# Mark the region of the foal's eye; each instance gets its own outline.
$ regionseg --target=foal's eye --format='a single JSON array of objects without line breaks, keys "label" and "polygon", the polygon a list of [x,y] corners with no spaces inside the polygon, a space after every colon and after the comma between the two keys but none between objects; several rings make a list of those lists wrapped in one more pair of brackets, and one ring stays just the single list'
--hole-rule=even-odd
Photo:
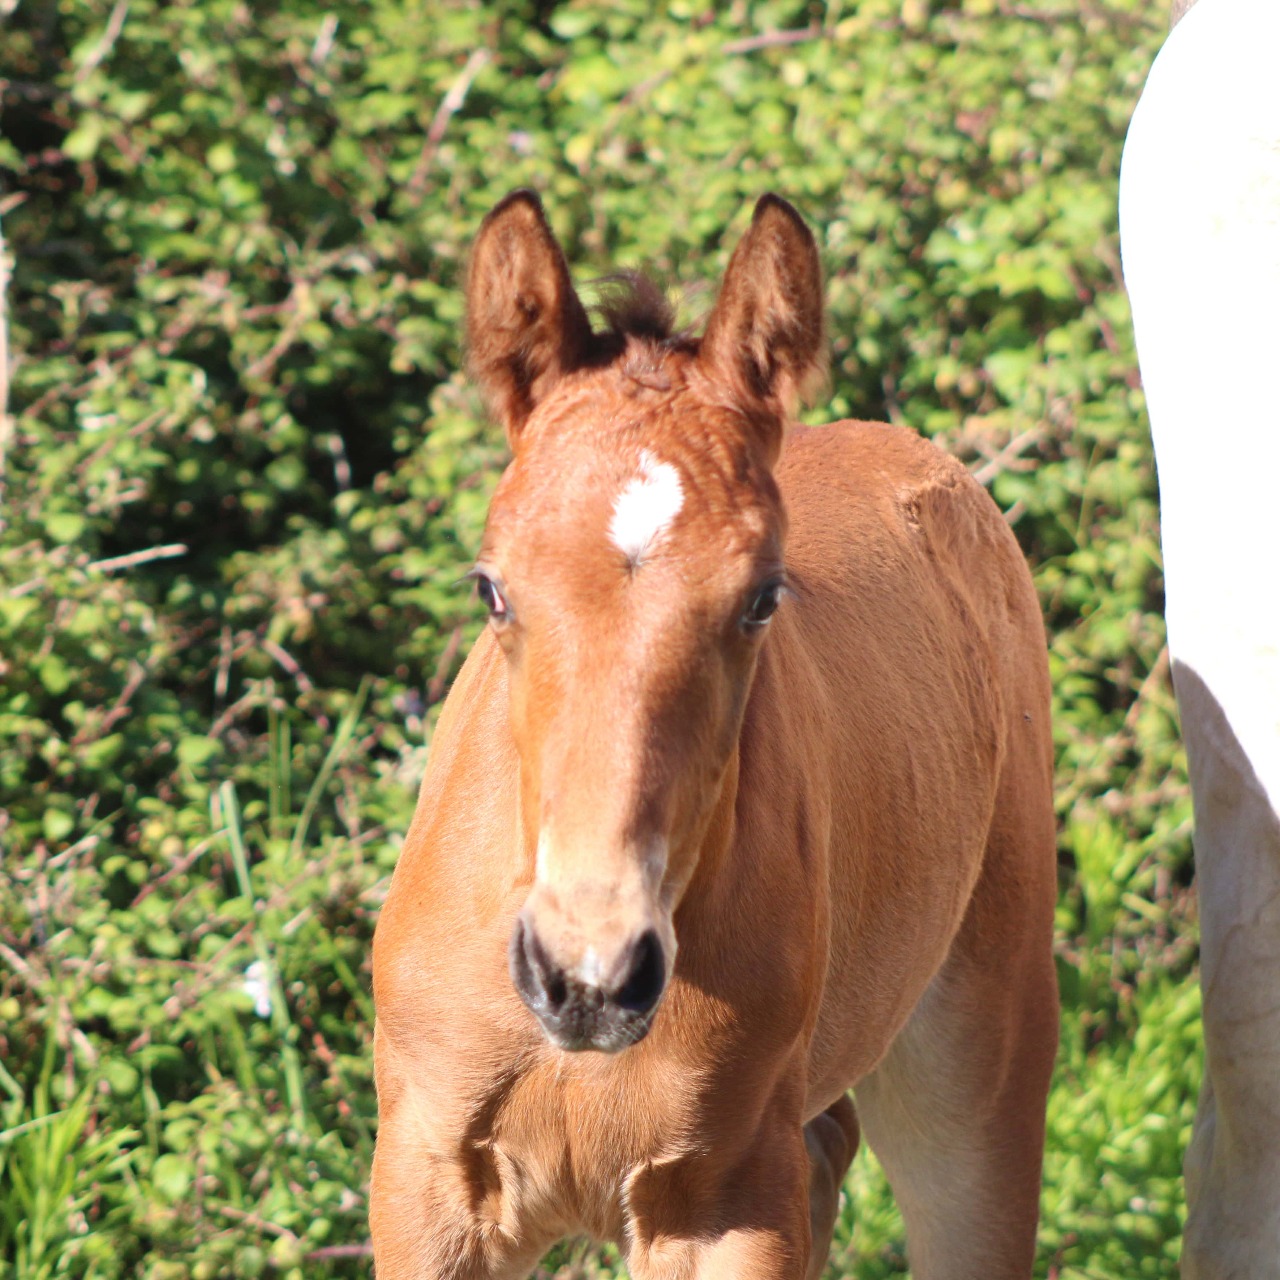
[{"label": "foal's eye", "polygon": [[478,597],[489,613],[491,619],[495,621],[505,621],[509,612],[507,604],[501,592],[493,580],[483,573],[476,572],[474,576],[476,584],[476,589]]},{"label": "foal's eye", "polygon": [[742,620],[744,627],[748,629],[760,627],[768,622],[778,607],[783,589],[783,583],[772,581],[759,588],[751,600]]}]

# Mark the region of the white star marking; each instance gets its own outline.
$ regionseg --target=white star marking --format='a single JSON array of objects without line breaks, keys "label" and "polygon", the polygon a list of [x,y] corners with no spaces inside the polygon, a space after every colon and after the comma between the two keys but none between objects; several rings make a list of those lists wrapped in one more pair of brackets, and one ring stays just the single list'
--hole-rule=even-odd
[{"label": "white star marking", "polygon": [[680,476],[672,465],[660,461],[646,450],[640,454],[640,474],[628,482],[616,499],[609,531],[611,539],[633,564],[638,564],[670,525],[683,506],[684,497]]}]

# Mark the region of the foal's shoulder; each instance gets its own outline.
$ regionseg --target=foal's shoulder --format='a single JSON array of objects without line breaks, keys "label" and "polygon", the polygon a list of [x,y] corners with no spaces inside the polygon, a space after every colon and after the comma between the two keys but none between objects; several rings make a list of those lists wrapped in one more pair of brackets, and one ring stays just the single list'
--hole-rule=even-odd
[{"label": "foal's shoulder", "polygon": [[841,501],[886,502],[910,511],[928,493],[939,490],[957,498],[963,504],[991,505],[989,499],[964,466],[911,428],[857,420],[845,420],[818,427],[795,427],[784,452],[779,477],[789,498],[824,493]]},{"label": "foal's shoulder", "polygon": [[1020,550],[996,504],[963,464],[912,429],[881,423],[848,420],[813,428],[796,428],[785,449],[779,476],[800,547],[815,540],[825,544],[842,536],[866,551],[872,546],[949,562],[965,576],[1026,576]]},{"label": "foal's shoulder", "polygon": [[808,484],[821,483],[899,488],[903,485],[964,485],[968,473],[960,463],[908,426],[892,426],[886,422],[870,422],[848,419],[823,426],[799,426],[792,432],[783,457],[782,473],[790,483]]}]

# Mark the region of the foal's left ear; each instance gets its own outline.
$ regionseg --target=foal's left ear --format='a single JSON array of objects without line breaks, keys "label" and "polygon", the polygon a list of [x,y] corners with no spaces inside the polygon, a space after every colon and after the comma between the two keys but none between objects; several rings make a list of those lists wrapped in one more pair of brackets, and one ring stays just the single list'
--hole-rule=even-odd
[{"label": "foal's left ear", "polygon": [[471,372],[513,445],[528,416],[561,377],[582,365],[588,355],[592,334],[587,314],[572,286],[565,257],[548,224],[539,197],[530,190],[514,190],[485,217],[473,248],[466,288],[467,332]]},{"label": "foal's left ear", "polygon": [[747,397],[771,399],[784,417],[789,417],[806,397],[816,391],[825,377],[827,361],[823,330],[823,289],[818,251],[814,238],[796,210],[778,195],[766,194],[757,203],[750,228],[734,251],[702,342],[701,360],[732,380]]}]

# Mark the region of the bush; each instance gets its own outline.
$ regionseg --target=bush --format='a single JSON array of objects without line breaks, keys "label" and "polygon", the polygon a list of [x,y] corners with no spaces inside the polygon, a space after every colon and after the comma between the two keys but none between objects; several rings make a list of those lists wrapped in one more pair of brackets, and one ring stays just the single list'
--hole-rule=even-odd
[{"label": "bush", "polygon": [[[669,279],[696,320],[760,191],[792,197],[817,229],[829,280],[833,386],[810,420],[852,415],[913,423],[970,462],[1006,511],[1034,565],[1052,635],[1062,836],[1059,930],[1065,1041],[1052,1119],[1043,1262],[1058,1274],[1170,1275],[1182,1218],[1176,1173],[1196,1085],[1197,1012],[1187,911],[1189,805],[1164,654],[1155,484],[1116,249],[1115,182],[1126,119],[1162,31],[1139,0],[1023,7],[998,0],[863,0],[858,5],[586,3],[451,5],[11,0],[0,60],[4,228],[15,265],[9,291],[13,432],[0,465],[0,833],[6,890],[0,902],[0,1253],[28,1277],[323,1276],[358,1272],[375,1110],[370,1078],[368,960],[372,923],[409,816],[435,710],[478,622],[460,578],[474,549],[504,446],[461,376],[459,268],[479,217],[514,185],[540,188],[581,280],[642,264]],[[901,1234],[873,1165],[861,1161],[849,1186],[861,1233],[836,1262],[865,1277],[901,1271]]]}]

